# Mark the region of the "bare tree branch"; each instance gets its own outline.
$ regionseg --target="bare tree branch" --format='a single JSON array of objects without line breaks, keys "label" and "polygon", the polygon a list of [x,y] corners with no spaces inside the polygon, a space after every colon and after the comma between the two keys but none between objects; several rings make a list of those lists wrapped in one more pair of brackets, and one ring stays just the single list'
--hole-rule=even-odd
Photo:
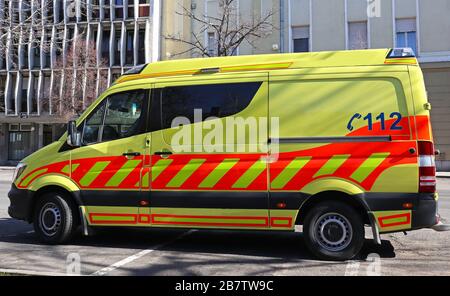
[{"label": "bare tree branch", "polygon": [[98,61],[97,58],[96,44],[92,41],[88,41],[81,36],[76,36],[73,41],[64,59],[62,56],[56,61],[55,69],[61,69],[55,80],[53,93],[51,95],[52,104],[57,114],[64,118],[69,119],[75,114],[79,116],[97,97],[97,84],[104,85],[107,78],[107,74],[100,71],[97,69],[107,67],[106,61],[102,59]]},{"label": "bare tree branch", "polygon": [[[186,39],[182,37],[170,35],[164,37],[167,39],[183,45],[188,48],[172,55],[174,56],[182,55],[188,53],[197,54],[204,57],[219,56],[227,56],[236,54],[239,47],[246,41],[250,46],[255,47],[255,42],[268,36],[275,28],[271,19],[276,13],[272,10],[261,16],[242,16],[237,13],[237,0],[219,0],[219,10],[217,16],[205,15],[198,15],[190,8],[181,6],[181,12],[177,12],[177,15],[191,19],[193,23],[199,25],[199,32],[192,32],[190,38]],[[213,33],[215,37],[215,44],[208,44],[209,41],[203,37],[205,32]]]}]

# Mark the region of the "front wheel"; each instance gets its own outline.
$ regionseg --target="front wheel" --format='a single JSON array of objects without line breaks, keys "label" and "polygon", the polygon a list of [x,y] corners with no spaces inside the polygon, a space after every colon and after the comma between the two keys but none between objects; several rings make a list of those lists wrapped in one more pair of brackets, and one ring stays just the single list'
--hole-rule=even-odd
[{"label": "front wheel", "polygon": [[364,224],[360,215],[355,209],[343,203],[337,202],[325,202],[317,205],[309,211],[304,220],[304,232],[306,244],[309,250],[318,257],[325,260],[333,260],[340,261],[352,259],[359,253],[363,245],[365,236]]},{"label": "front wheel", "polygon": [[34,218],[34,226],[35,232],[41,241],[48,244],[63,244],[70,240],[76,229],[76,212],[69,199],[58,193],[46,193],[38,201],[35,209]]}]

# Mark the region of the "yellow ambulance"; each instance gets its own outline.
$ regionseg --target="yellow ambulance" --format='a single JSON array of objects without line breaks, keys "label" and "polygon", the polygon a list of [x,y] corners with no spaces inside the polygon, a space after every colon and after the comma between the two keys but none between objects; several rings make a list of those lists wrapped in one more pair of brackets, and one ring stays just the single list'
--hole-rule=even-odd
[{"label": "yellow ambulance", "polygon": [[167,61],[136,67],[123,76],[91,105],[78,120],[69,122],[68,132],[57,141],[26,158],[17,165],[11,190],[9,213],[12,217],[33,223],[37,235],[44,243],[57,244],[68,242],[79,227],[86,236],[96,227],[140,227],[288,231],[295,231],[295,225],[302,225],[306,246],[321,259],[340,260],[354,258],[363,247],[365,225],[372,228],[375,242],[380,243],[380,234],[432,227],[438,223],[436,183],[435,152],[430,121],[430,108],[421,70],[411,49],[381,49],[373,50],[246,56]]}]

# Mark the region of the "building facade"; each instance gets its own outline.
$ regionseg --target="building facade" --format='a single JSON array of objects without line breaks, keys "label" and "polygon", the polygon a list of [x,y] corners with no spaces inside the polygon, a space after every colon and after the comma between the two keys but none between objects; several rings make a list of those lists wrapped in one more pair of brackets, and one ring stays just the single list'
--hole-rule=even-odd
[{"label": "building facade", "polygon": [[[272,12],[270,19],[274,26],[273,30],[252,44],[244,42],[239,48],[238,55],[273,53],[361,49],[372,48],[409,47],[414,49],[424,72],[430,101],[433,105],[432,118],[436,145],[441,152],[438,163],[441,169],[450,169],[450,0],[235,0],[236,12],[236,23],[252,21]],[[73,0],[54,1],[54,23],[63,22],[66,37],[81,29],[86,30],[89,38],[95,38],[98,55],[108,59],[108,66],[97,70],[107,72],[107,84],[97,83],[97,94],[132,65],[162,60],[195,57],[189,53],[178,54],[188,49],[187,45],[168,40],[166,36],[176,36],[186,40],[192,40],[192,32],[202,31],[202,25],[183,14],[183,9],[187,9],[200,19],[210,16],[217,16],[221,9],[220,0],[84,0],[86,8],[75,6],[75,16],[70,16],[67,7],[73,7]],[[33,51],[28,47],[24,46],[16,50],[28,53],[28,58],[19,59],[19,69],[12,69],[7,61],[0,61],[0,164],[13,163],[25,155],[45,145],[56,138],[61,127],[54,124],[58,119],[51,115],[51,111],[40,107],[39,99],[51,90],[54,69],[50,66],[57,53],[39,54],[39,66],[33,63]],[[201,41],[208,46],[212,46],[218,36],[207,30],[201,33]],[[0,0],[0,8],[11,9],[12,2],[25,2]]]},{"label": "building facade", "polygon": [[[262,15],[272,8],[276,13],[271,20],[279,30],[275,30],[265,38],[257,42],[255,47],[245,44],[239,48],[239,54],[251,54],[285,52],[308,52],[376,48],[409,47],[413,48],[418,58],[424,73],[429,99],[433,105],[432,120],[436,144],[441,153],[438,159],[438,167],[442,170],[450,170],[450,0],[283,0],[239,0],[237,4],[238,15],[245,21]],[[176,31],[180,32],[188,39],[191,30],[198,30],[195,24],[175,13],[176,3],[167,8],[173,16],[163,24],[163,35]],[[214,15],[219,8],[220,0],[179,1],[185,6],[190,5],[200,18],[202,14]],[[172,56],[181,45],[168,43],[163,45],[161,55],[163,59],[178,58]],[[215,36],[209,37],[212,32],[205,32],[205,42],[214,41]]]},{"label": "building facade", "polygon": [[[56,65],[60,56],[66,55],[75,36],[80,36],[91,44],[95,44],[97,56],[95,94],[99,94],[124,72],[136,65],[153,62],[159,59],[161,9],[159,0],[61,0],[49,1],[49,6],[41,6],[42,12],[31,14],[30,1],[9,0],[0,0],[0,17],[22,21],[27,19],[30,24],[37,22],[42,33],[37,41],[51,43],[50,50],[41,50],[41,46],[30,44],[23,44],[19,41],[15,44],[7,44],[6,55],[0,55],[0,101],[0,165],[13,164],[22,159],[34,151],[56,140],[65,130],[65,119],[57,114],[58,102],[52,101],[53,94],[62,93],[60,88],[65,82]],[[62,47],[52,46],[58,42]]]}]

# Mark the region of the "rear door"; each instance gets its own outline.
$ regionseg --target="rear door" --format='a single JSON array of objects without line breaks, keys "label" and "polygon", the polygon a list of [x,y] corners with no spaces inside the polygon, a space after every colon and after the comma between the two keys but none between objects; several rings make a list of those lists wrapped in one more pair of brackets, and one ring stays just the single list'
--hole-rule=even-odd
[{"label": "rear door", "polygon": [[156,84],[152,104],[160,110],[158,122],[152,122],[161,131],[153,133],[151,149],[152,159],[152,169],[150,201],[153,225],[160,226],[267,229],[269,225],[268,205],[267,164],[260,159],[266,156],[267,133],[260,136],[260,120],[264,131],[267,126],[268,88],[267,74],[260,75],[228,75],[221,79],[204,77],[187,81],[172,79]]}]

